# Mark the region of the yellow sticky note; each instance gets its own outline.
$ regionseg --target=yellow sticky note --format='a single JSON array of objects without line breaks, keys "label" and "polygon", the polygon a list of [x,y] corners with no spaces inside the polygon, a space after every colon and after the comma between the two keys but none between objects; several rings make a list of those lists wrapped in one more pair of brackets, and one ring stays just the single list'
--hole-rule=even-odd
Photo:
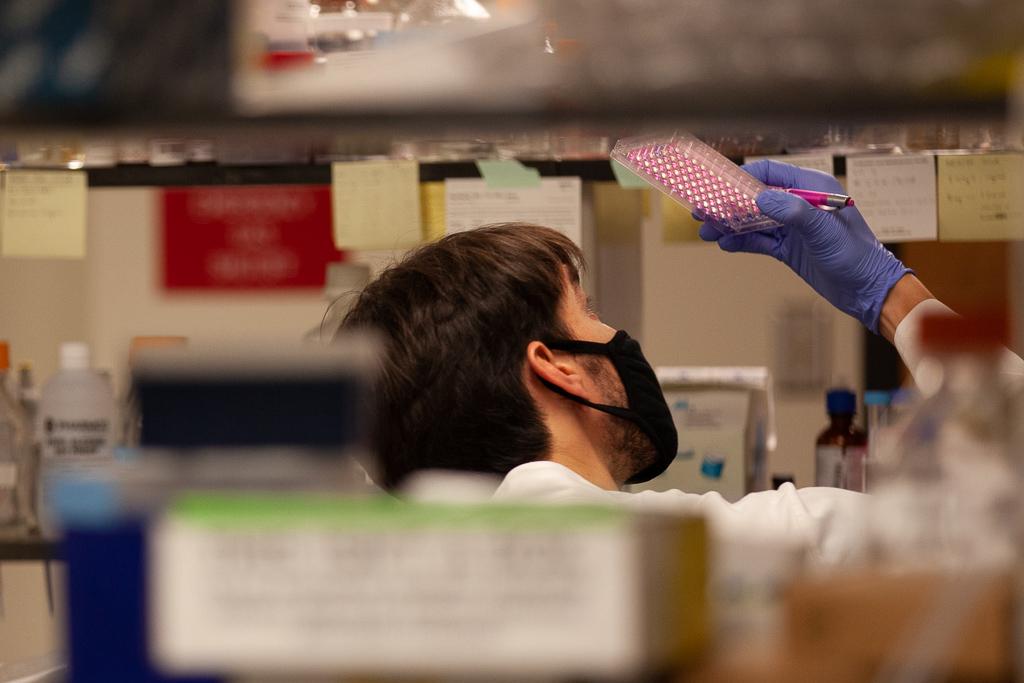
[{"label": "yellow sticky note", "polygon": [[598,182],[592,184],[593,211],[598,241],[603,244],[625,244],[639,242],[641,226],[644,217],[643,206],[643,199],[648,193],[625,189],[616,182]]},{"label": "yellow sticky note", "polygon": [[65,170],[45,171],[11,170],[3,174],[2,213],[0,220],[0,255],[11,257],[60,258],[80,259],[86,255],[86,206],[87,180],[85,172]]},{"label": "yellow sticky note", "polygon": [[661,207],[663,230],[663,242],[701,242],[699,235],[699,230],[701,223],[693,218],[690,211],[667,196],[658,193],[661,200]]},{"label": "yellow sticky note", "polygon": [[1024,239],[1024,154],[1006,154],[938,156],[937,182],[939,239],[943,241],[984,241]]},{"label": "yellow sticky note", "polygon": [[442,180],[438,182],[426,182],[420,184],[420,195],[422,226],[422,233],[424,241],[434,241],[444,236],[446,228],[445,184]]},{"label": "yellow sticky note", "polygon": [[334,243],[340,249],[400,249],[417,245],[422,239],[418,166],[415,161],[368,161],[340,162],[332,164],[332,206]]}]

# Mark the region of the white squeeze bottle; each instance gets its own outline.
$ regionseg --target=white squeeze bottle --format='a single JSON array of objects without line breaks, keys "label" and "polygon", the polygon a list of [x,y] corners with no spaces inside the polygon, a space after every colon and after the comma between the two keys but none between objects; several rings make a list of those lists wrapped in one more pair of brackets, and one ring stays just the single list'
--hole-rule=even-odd
[{"label": "white squeeze bottle", "polygon": [[112,460],[112,443],[115,427],[115,405],[113,392],[110,382],[92,368],[90,349],[85,343],[69,342],[60,346],[60,370],[44,384],[39,405],[37,433],[41,446],[44,487],[42,503],[47,502],[45,481],[54,474],[67,469],[79,470],[106,464]]}]

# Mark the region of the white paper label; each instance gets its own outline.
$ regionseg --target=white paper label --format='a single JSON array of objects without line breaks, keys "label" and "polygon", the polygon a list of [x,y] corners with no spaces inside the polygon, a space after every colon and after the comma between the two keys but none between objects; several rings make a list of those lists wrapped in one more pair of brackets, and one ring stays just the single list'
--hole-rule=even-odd
[{"label": "white paper label", "polygon": [[894,242],[936,239],[938,233],[935,161],[933,155],[875,155],[847,157],[847,191],[854,199],[859,210],[880,241]]},{"label": "white paper label", "polygon": [[566,235],[578,245],[582,244],[581,187],[580,179],[575,177],[541,178],[540,187],[490,189],[484,179],[446,179],[446,233],[462,232],[492,223],[511,222],[521,222],[532,223],[552,228]]},{"label": "white paper label", "polygon": [[301,528],[262,530],[211,527],[169,518],[156,526],[152,540],[154,645],[160,661],[176,670],[254,671],[263,670],[358,672],[425,675],[430,672],[464,670],[551,673],[560,670],[618,668],[635,661],[643,647],[638,620],[634,543],[622,529],[505,531],[473,529],[358,530]]},{"label": "white paper label", "polygon": [[95,416],[70,418],[58,416],[44,416],[41,422],[41,437],[44,460],[48,462],[59,461],[84,464],[111,456],[111,421],[106,417]]},{"label": "white paper label", "polygon": [[816,446],[815,476],[815,486],[821,486],[841,488],[843,483],[843,448],[839,446]]}]

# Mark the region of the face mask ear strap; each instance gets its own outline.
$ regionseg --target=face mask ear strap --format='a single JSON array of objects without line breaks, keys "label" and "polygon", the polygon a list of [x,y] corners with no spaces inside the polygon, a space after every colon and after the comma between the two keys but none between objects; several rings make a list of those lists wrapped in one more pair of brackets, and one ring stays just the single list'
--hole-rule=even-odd
[{"label": "face mask ear strap", "polygon": [[572,353],[585,354],[592,354],[607,355],[608,351],[608,343],[602,343],[578,340],[552,340],[545,343],[550,349]]},{"label": "face mask ear strap", "polygon": [[661,450],[661,443],[655,430],[639,415],[632,410],[611,405],[595,403],[574,394],[548,381],[537,377],[548,389],[573,401],[602,412],[633,422],[648,436],[656,450]]},{"label": "face mask ear strap", "polygon": [[545,386],[552,391],[560,395],[573,401],[600,411],[628,419],[632,419],[632,413],[627,409],[604,404],[595,403],[574,394],[542,378],[537,377]]}]

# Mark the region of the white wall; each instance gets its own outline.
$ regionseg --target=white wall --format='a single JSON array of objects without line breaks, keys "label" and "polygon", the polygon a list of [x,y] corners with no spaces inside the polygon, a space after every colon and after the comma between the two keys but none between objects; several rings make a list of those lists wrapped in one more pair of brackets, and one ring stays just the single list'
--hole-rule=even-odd
[{"label": "white wall", "polygon": [[56,368],[58,347],[61,341],[80,339],[86,334],[87,299],[84,287],[87,267],[85,261],[21,259],[2,258],[0,262],[0,339],[7,339],[11,346],[12,367],[22,361],[31,361],[38,381],[50,375]]},{"label": "white wall", "polygon": [[[862,392],[862,329],[856,321],[820,302],[820,298],[782,263],[762,255],[723,253],[716,245],[707,243],[665,243],[662,238],[659,201],[652,201],[649,219],[643,222],[643,340],[645,352],[653,365],[766,365],[777,374],[776,359],[779,313],[787,302],[797,301],[816,306],[831,322],[833,344],[831,381],[841,381]],[[794,395],[776,392],[778,447],[769,464],[768,473],[793,473],[799,486],[814,485],[813,453],[815,437],[828,424],[824,406],[824,392]]]},{"label": "white wall", "polygon": [[307,330],[319,325],[326,307],[320,291],[268,293],[169,293],[160,287],[158,190],[150,188],[104,188],[89,191],[89,228],[86,276],[86,296],[88,303],[86,338],[93,346],[96,366],[113,369],[116,381],[124,378],[128,347],[131,337],[141,335],[180,335],[198,343],[245,342],[259,344],[273,344],[279,341],[298,341]]}]

